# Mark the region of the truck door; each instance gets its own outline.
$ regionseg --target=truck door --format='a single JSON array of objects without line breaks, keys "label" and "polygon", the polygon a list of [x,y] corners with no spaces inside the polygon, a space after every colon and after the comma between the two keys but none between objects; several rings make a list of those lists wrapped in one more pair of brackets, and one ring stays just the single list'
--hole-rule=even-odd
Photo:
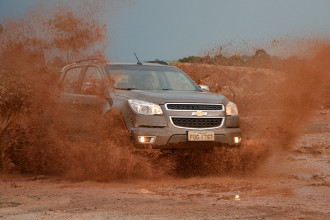
[{"label": "truck door", "polygon": [[105,87],[105,79],[102,74],[102,72],[99,67],[95,66],[88,66],[83,78],[81,86],[80,93],[76,95],[76,104],[78,111],[77,115],[80,120],[80,131],[86,136],[91,136],[93,132],[97,130],[96,126],[102,122],[103,118],[102,113],[107,102],[104,95]]},{"label": "truck door", "polygon": [[60,79],[58,87],[58,94],[56,106],[54,108],[55,111],[54,120],[58,126],[60,126],[66,134],[71,135],[75,135],[76,132],[80,125],[78,114],[77,103],[77,97],[80,93],[80,86],[87,66],[75,66],[68,69],[63,72]]}]

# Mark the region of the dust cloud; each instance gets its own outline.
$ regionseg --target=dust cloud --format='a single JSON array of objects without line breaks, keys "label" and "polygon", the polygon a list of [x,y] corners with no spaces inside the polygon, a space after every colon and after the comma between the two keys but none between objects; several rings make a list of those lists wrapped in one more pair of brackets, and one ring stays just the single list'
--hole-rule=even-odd
[{"label": "dust cloud", "polygon": [[[212,91],[222,93],[238,105],[241,117],[244,139],[241,148],[212,148],[201,150],[178,151],[171,155],[164,155],[158,152],[135,152],[118,110],[114,110],[104,118],[94,114],[90,123],[94,131],[92,140],[70,138],[65,133],[66,128],[53,122],[57,116],[55,99],[56,93],[56,82],[61,68],[67,63],[78,59],[91,57],[105,59],[106,26],[99,20],[103,2],[99,4],[91,4],[88,10],[67,5],[53,6],[49,8],[40,5],[21,19],[9,19],[5,22],[3,31],[0,35],[0,117],[1,121],[0,134],[0,168],[6,171],[55,175],[71,179],[104,181],[134,179],[138,178],[147,179],[163,178],[168,176],[183,177],[213,175],[245,175],[254,171],[275,151],[282,151],[290,148],[314,111],[322,105],[325,99],[329,99],[329,65],[330,49],[329,44],[319,46],[319,50],[314,57],[302,60],[286,60],[280,68],[231,67],[214,64],[195,63],[191,64],[174,64],[186,72],[199,84],[209,85]],[[36,15],[36,10],[44,12]]]},{"label": "dust cloud", "polygon": [[[231,100],[237,103],[241,119],[241,125],[243,132],[243,145],[241,150],[216,148],[211,152],[200,157],[196,156],[190,158],[188,165],[192,165],[191,172],[197,172],[196,168],[205,168],[205,173],[220,173],[227,172],[231,174],[240,173],[250,173],[242,171],[254,171],[272,155],[281,152],[291,150],[296,141],[313,117],[323,108],[329,108],[330,92],[330,44],[323,41],[310,49],[309,58],[284,59],[279,66],[268,68],[224,66],[216,64],[200,63],[178,64],[176,65],[185,71],[199,84],[209,85],[211,91],[224,94]],[[303,58],[306,54],[300,54]]]},{"label": "dust cloud", "polygon": [[[67,137],[65,124],[58,123],[58,117],[64,117],[57,112],[59,108],[55,102],[56,98],[56,83],[61,69],[65,64],[74,60],[90,57],[100,59],[104,58],[106,26],[100,20],[100,9],[104,3],[87,4],[91,7],[75,7],[69,3],[63,3],[48,8],[43,5],[39,5],[22,18],[16,19],[8,19],[4,25],[4,32],[0,35],[1,47],[0,55],[1,75],[0,83],[1,135],[0,147],[1,157],[0,162],[2,170],[26,173],[57,175],[80,180],[90,179],[102,181],[132,178],[153,178],[161,176],[166,170],[167,165],[160,160],[155,161],[156,154],[141,155],[133,152],[129,134],[126,130],[119,112],[115,109],[107,117],[102,117],[92,112],[87,126],[93,127],[92,140]],[[37,17],[35,11],[42,11]],[[162,172],[158,167],[162,166]]]}]

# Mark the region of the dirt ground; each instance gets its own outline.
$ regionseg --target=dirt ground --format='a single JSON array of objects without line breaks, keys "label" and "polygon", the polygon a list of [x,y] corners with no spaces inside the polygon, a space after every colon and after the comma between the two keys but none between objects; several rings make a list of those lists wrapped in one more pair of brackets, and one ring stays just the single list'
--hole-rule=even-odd
[{"label": "dirt ground", "polygon": [[90,181],[80,182],[65,180],[59,177],[38,176],[18,174],[0,174],[0,218],[5,219],[121,219],[330,219],[329,179],[330,175],[329,159],[330,135],[330,111],[321,111],[318,118],[313,120],[309,127],[303,130],[299,139],[292,150],[275,154],[258,170],[246,176],[230,176],[181,178],[167,177],[157,180],[137,180],[101,183]]},{"label": "dirt ground", "polygon": [[[330,144],[330,124],[329,71],[330,47],[328,41],[316,43],[307,48],[309,59],[297,59],[306,54],[296,54],[297,58],[277,59],[273,68],[264,68],[263,59],[245,67],[224,66],[220,63],[209,64],[192,63],[186,64],[174,63],[200,85],[208,85],[212,92],[221,93],[239,106],[244,147],[248,145],[253,151],[230,149],[232,154],[222,154],[222,149],[207,156],[194,152],[193,159],[199,156],[199,160],[178,160],[179,168],[191,175],[173,175],[167,172],[171,167],[171,161],[137,156],[128,150],[130,144],[127,132],[113,125],[123,124],[119,117],[112,116],[109,124],[102,125],[93,131],[100,136],[99,143],[83,141],[76,143],[64,137],[66,127],[59,129],[46,118],[57,113],[54,96],[57,75],[65,63],[90,57],[104,60],[107,43],[106,26],[100,19],[102,4],[89,4],[87,8],[84,0],[81,7],[66,5],[54,6],[46,10],[41,5],[36,7],[20,19],[9,19],[5,24],[0,40],[0,219],[330,219],[330,181],[329,152]],[[269,150],[263,151],[257,148],[264,139]],[[305,128],[305,121],[309,119],[317,108],[316,116]],[[216,170],[201,176],[196,171],[203,171],[210,168]],[[93,125],[99,123],[92,118]],[[214,47],[213,52],[220,49]],[[51,174],[38,175],[32,173]]]}]

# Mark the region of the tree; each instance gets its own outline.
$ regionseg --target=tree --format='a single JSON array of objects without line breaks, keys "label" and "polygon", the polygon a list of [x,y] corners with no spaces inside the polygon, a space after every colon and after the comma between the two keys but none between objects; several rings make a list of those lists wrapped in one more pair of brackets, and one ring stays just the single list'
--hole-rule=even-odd
[{"label": "tree", "polygon": [[0,23],[0,35],[3,31],[3,27]]},{"label": "tree", "polygon": [[254,56],[256,57],[265,59],[266,58],[270,58],[270,56],[266,51],[262,49],[258,49],[258,51],[257,49]]},{"label": "tree", "polygon": [[197,56],[198,57],[194,56],[188,56],[190,57],[185,57],[181,59],[177,60],[182,63],[188,63],[199,62],[203,59],[202,58]]},{"label": "tree", "polygon": [[239,66],[243,65],[244,62],[242,57],[238,55],[234,55],[230,57],[229,56],[228,63],[229,61],[229,65],[234,66]]},{"label": "tree", "polygon": [[257,49],[259,50],[256,50],[254,57],[253,55],[251,61],[254,66],[263,67],[271,67],[272,65],[272,61],[270,56],[266,51],[262,49]]}]

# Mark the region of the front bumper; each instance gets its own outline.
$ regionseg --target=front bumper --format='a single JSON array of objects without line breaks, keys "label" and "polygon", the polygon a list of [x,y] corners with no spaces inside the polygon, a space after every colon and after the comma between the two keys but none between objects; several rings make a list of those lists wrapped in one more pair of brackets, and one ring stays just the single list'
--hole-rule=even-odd
[{"label": "front bumper", "polygon": [[[212,143],[227,145],[237,145],[234,140],[234,137],[239,137],[241,140],[242,132],[239,126],[239,116],[226,116],[225,111],[208,111],[206,117],[220,117],[224,119],[221,126],[213,128],[186,128],[175,126],[170,117],[191,117],[193,111],[170,111],[163,106],[162,107],[164,114],[160,116],[155,115],[151,116],[143,115],[130,112],[130,122],[128,128],[131,132],[133,141],[138,148],[158,148],[162,149],[167,148],[172,148],[189,147],[193,145],[209,145]],[[213,131],[215,135],[215,141],[201,141],[203,142],[188,141],[188,131]],[[139,141],[139,136],[153,137],[154,139],[152,144],[141,144]]]},{"label": "front bumper", "polygon": [[[202,142],[192,142],[188,141],[188,136],[187,134],[190,129],[174,128],[165,127],[163,128],[147,128],[142,127],[138,128],[131,128],[132,135],[133,141],[134,139],[136,145],[143,148],[143,146],[147,147],[156,148],[173,148],[173,145],[177,145],[181,143],[186,143],[197,144]],[[242,137],[242,132],[240,128],[221,128],[217,129],[208,129],[208,131],[214,131],[215,135],[215,141],[206,141],[202,143],[215,143],[229,145],[235,145],[234,137]],[[137,141],[139,136],[153,136],[156,138],[152,144],[141,144]]]},{"label": "front bumper", "polygon": [[[239,117],[224,117],[224,122],[221,127],[217,128],[198,129],[184,128],[175,127],[171,121],[162,116],[154,116],[154,117],[138,115],[135,121],[136,122],[134,127],[128,128],[131,132],[133,141],[138,148],[172,148],[185,147],[191,145],[201,144],[206,145],[209,143],[214,143],[226,145],[237,145],[234,140],[235,136],[236,137],[242,138],[242,132],[239,126]],[[188,131],[197,131],[213,131],[215,135],[215,140],[213,141],[194,142],[188,141]],[[138,141],[139,136],[150,136],[155,138],[152,144],[142,144]],[[180,146],[178,145],[183,143],[187,144]]]}]

